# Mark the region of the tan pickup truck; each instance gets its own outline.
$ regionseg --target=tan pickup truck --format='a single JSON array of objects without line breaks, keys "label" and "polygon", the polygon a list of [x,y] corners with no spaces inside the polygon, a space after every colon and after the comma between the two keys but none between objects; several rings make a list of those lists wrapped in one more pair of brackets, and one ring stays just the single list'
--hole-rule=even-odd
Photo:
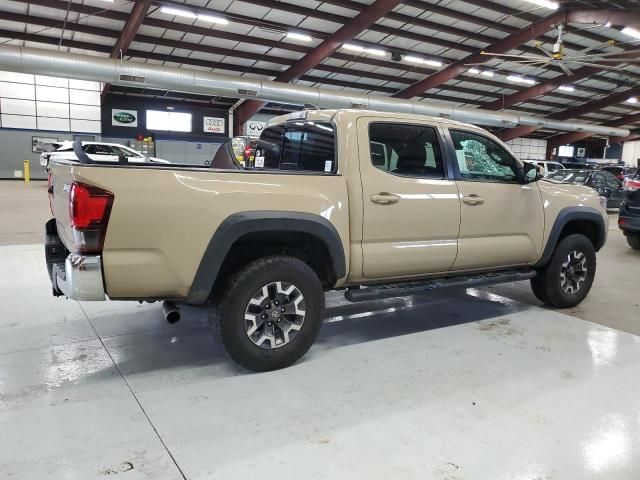
[{"label": "tan pickup truck", "polygon": [[596,253],[606,241],[607,219],[604,200],[589,188],[541,181],[534,167],[518,160],[500,140],[479,127],[436,118],[355,110],[297,112],[274,119],[263,132],[255,152],[254,169],[243,169],[234,163],[231,147],[222,146],[210,167],[190,165],[96,164],[78,154],[80,162],[52,162],[49,192],[54,218],[47,223],[47,261],[54,294],[78,300],[116,300],[160,301],[209,306],[213,325],[229,355],[248,369],[267,370],[287,366],[302,356],[314,342],[323,321],[324,291],[342,289],[351,302],[405,295],[445,286],[465,286],[530,279],[534,294],[548,305],[561,308],[577,305],[588,293],[595,275]]}]

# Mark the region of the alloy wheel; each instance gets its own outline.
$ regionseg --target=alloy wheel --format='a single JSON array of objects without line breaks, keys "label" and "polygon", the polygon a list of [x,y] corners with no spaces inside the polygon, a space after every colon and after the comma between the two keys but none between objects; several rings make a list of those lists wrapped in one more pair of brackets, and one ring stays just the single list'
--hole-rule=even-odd
[{"label": "alloy wheel", "polygon": [[587,259],[584,253],[579,251],[574,250],[568,254],[566,261],[562,264],[560,273],[561,287],[564,292],[568,294],[574,294],[578,292],[587,278],[588,268],[586,263]]}]

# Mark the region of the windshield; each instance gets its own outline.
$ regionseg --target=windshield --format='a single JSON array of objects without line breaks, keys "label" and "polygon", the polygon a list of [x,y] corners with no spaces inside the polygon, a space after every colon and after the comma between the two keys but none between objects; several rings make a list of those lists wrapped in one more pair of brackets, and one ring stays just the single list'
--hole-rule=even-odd
[{"label": "windshield", "polygon": [[585,182],[589,172],[585,171],[567,170],[559,170],[548,176],[547,178],[554,181],[561,183],[579,183],[581,184]]}]

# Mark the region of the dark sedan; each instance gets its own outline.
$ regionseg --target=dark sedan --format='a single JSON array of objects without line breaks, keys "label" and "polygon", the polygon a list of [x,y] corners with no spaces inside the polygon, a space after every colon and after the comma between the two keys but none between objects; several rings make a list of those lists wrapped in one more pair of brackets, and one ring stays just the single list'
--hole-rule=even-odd
[{"label": "dark sedan", "polygon": [[559,170],[546,177],[547,180],[560,183],[571,184],[581,184],[595,189],[599,194],[607,199],[607,208],[619,208],[625,197],[625,191],[621,182],[610,172],[599,170],[569,169]]},{"label": "dark sedan", "polygon": [[635,174],[630,176],[625,179],[625,188],[627,191],[627,198],[621,205],[618,225],[625,235],[630,246],[635,249],[640,249],[640,168]]}]

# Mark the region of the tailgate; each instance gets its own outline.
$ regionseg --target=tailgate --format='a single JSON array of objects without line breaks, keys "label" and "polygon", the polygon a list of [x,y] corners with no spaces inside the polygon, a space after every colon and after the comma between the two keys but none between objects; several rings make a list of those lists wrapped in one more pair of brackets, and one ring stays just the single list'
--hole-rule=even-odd
[{"label": "tailgate", "polygon": [[71,185],[74,180],[73,173],[73,166],[68,164],[52,162],[50,166],[51,183],[49,189],[49,198],[52,211],[56,221],[57,231],[60,238],[66,247],[71,250],[73,243],[69,207],[69,200]]}]

